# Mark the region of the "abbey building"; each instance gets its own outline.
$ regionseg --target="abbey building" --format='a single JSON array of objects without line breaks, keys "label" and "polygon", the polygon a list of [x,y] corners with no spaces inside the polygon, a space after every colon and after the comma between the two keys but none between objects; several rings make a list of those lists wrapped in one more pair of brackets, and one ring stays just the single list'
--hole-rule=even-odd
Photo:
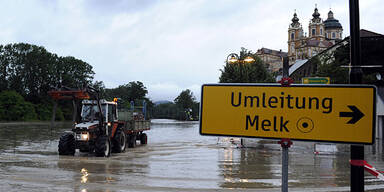
[{"label": "abbey building", "polygon": [[325,21],[321,18],[317,8],[315,8],[308,26],[308,35],[304,33],[303,28],[295,11],[293,17],[292,22],[289,26],[288,31],[288,56],[290,60],[290,64],[294,64],[296,60],[308,59],[312,57],[331,46],[338,42],[342,40],[342,35],[343,29],[341,25],[338,20],[334,18],[334,15],[332,11],[329,11],[327,19]]},{"label": "abbey building", "polygon": [[342,26],[337,19],[335,19],[332,11],[329,11],[327,18],[324,22],[319,13],[316,6],[313,13],[308,26],[308,34],[304,32],[303,28],[295,11],[294,15],[288,28],[288,52],[283,52],[280,50],[276,50],[265,48],[264,47],[256,51],[256,55],[260,57],[269,67],[269,71],[276,72],[282,69],[282,57],[289,56],[289,64],[292,65],[297,62],[303,62],[308,59],[316,55],[322,51],[330,47],[343,39],[343,30]]}]

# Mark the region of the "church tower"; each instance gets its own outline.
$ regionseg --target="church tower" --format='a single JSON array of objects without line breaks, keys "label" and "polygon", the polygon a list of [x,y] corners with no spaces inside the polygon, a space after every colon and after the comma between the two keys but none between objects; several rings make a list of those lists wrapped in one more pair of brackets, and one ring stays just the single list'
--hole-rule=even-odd
[{"label": "church tower", "polygon": [[309,38],[311,39],[320,41],[325,39],[324,22],[323,24],[321,17],[320,19],[320,14],[318,11],[317,6],[316,6],[312,15],[313,17],[310,21],[308,28]]},{"label": "church tower", "polygon": [[328,16],[327,20],[324,21],[325,29],[325,35],[326,39],[331,41],[334,43],[339,41],[342,40],[342,33],[343,29],[341,25],[338,20],[334,18],[333,12],[331,10],[328,12]]},{"label": "church tower", "polygon": [[288,56],[291,64],[291,62],[293,63],[296,59],[296,47],[299,46],[300,40],[303,36],[303,30],[296,13],[296,10],[293,16],[292,21],[293,22],[289,25],[288,32]]}]

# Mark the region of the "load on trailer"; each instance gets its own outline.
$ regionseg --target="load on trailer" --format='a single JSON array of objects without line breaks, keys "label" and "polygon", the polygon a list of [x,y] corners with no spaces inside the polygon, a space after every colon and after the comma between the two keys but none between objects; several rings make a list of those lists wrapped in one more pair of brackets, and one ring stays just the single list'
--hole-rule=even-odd
[{"label": "load on trailer", "polygon": [[[145,106],[142,111],[135,111],[133,107],[129,110],[119,110],[117,99],[113,101],[107,101],[99,98],[98,92],[94,89],[89,87],[88,88],[79,90],[55,90],[48,92],[55,100],[66,99],[72,99],[74,104],[74,125],[71,131],[66,131],[60,138],[58,147],[59,155],[74,155],[77,148],[82,152],[86,152],[95,153],[96,156],[103,156],[108,157],[113,152],[119,153],[125,151],[126,147],[136,147],[136,141],[139,140],[141,144],[147,144],[147,135],[143,132],[150,129],[150,120],[145,119]],[[77,108],[76,104],[81,100],[81,110],[80,115],[77,115]]]}]

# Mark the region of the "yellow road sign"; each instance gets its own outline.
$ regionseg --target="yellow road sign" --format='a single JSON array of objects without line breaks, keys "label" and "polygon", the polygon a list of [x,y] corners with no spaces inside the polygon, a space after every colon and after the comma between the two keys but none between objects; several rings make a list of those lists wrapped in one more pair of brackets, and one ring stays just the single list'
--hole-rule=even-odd
[{"label": "yellow road sign", "polygon": [[278,84],[208,84],[202,86],[200,129],[200,135],[235,136],[243,137],[278,138],[286,138],[300,140],[352,143],[361,144],[373,144],[376,112],[376,90],[375,86],[361,85],[293,85],[289,87],[282,87]]}]

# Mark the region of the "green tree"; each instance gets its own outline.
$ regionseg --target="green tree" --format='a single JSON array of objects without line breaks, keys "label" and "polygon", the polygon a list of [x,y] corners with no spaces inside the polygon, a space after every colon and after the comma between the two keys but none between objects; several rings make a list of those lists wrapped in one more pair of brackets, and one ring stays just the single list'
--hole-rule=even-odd
[{"label": "green tree", "polygon": [[[51,120],[52,116],[53,108],[52,104],[48,103],[40,103],[36,105],[35,106],[35,110],[37,115],[37,119],[43,121],[47,121]],[[56,110],[55,120],[60,121],[61,121],[65,120],[63,112],[61,109],[61,108],[58,107]]]},{"label": "green tree", "polygon": [[183,109],[190,109],[193,107],[193,103],[194,105],[196,99],[195,98],[193,95],[193,93],[188,89],[187,89],[183,91],[174,99],[175,104],[179,106]]},{"label": "green tree", "polygon": [[193,92],[188,89],[187,89],[183,91],[174,99],[174,101],[176,105],[180,110],[178,110],[177,119],[184,120],[188,120],[197,119],[197,118],[199,111],[199,105],[196,101],[196,99],[193,94]]},{"label": "green tree", "polygon": [[37,119],[37,115],[35,111],[34,106],[31,102],[26,102],[22,96],[16,92],[14,91],[4,91],[0,93],[0,120],[5,121],[24,121],[33,120]]},{"label": "green tree", "polygon": [[[53,87],[61,86],[74,87],[81,87],[92,82],[94,73],[92,70],[92,66],[85,62],[73,57],[60,57],[47,51],[44,47],[23,43],[18,43],[16,44],[0,45],[0,91],[7,91],[12,90],[18,93],[27,101],[39,106],[39,119],[46,119],[41,111],[43,108],[49,108],[50,103],[50,99],[47,93]],[[61,102],[62,108],[71,108],[71,103],[67,102]],[[66,112],[70,110],[62,110]]]},{"label": "green tree", "polygon": [[58,85],[62,85],[70,87],[79,87],[79,88],[85,85],[89,85],[92,83],[93,75],[95,74],[92,69],[92,66],[85,62],[70,56],[66,56],[68,57],[59,57],[58,60],[57,64],[55,67],[57,82]]},{"label": "green tree", "polygon": [[[221,73],[219,80],[220,83],[260,83],[275,82],[272,74],[267,70],[268,66],[262,62],[262,61],[256,54],[252,54],[251,52],[244,48],[242,48],[239,58],[239,62],[233,63],[225,62],[224,69],[220,69]],[[249,56],[255,60],[252,62],[244,62],[244,59]]]},{"label": "green tree", "polygon": [[332,85],[333,84],[343,84],[348,83],[349,75],[348,68],[342,67],[343,65],[345,66],[349,65],[349,46],[342,46],[338,48],[337,48],[333,55],[327,55],[323,56],[323,59],[321,60],[317,57],[311,60],[317,61],[313,64],[317,64],[317,71],[315,75],[315,76],[326,77],[330,77]]},{"label": "green tree", "polygon": [[[336,84],[349,84],[349,68],[345,67],[350,64],[350,47],[349,43],[339,47],[332,53],[328,55],[323,56],[321,60],[317,65],[317,72],[313,75],[317,76],[330,77],[331,83]],[[373,63],[375,64],[380,61],[377,54],[375,54],[377,50],[383,50],[383,45],[379,42],[375,42],[375,40],[366,39],[362,39],[363,44],[362,49],[362,60],[361,64],[365,65]],[[371,68],[362,68],[363,71],[362,82],[366,84],[374,84],[377,80],[375,76],[378,71],[383,69],[375,68]]]},{"label": "green tree", "polygon": [[157,104],[159,105],[154,106],[153,111],[153,116],[154,118],[165,119],[178,119],[178,116],[182,109],[172,102],[168,102],[170,103]]},{"label": "green tree", "polygon": [[123,105],[128,106],[131,101],[134,101],[136,105],[140,105],[142,104],[142,100],[144,100],[146,95],[148,92],[147,88],[146,88],[142,82],[138,81],[132,81],[134,82],[130,82],[127,84],[118,86],[117,88],[109,89],[105,89],[105,93],[106,97],[110,100],[116,97],[122,99]]},{"label": "green tree", "polygon": [[60,57],[47,51],[44,47],[23,43],[19,43],[15,44],[9,44],[4,46],[0,46],[0,80],[2,80],[0,84],[0,91],[7,90],[14,90],[22,95],[29,101],[34,103],[38,103],[43,99],[48,98],[46,93],[52,87],[61,85],[71,87],[81,87],[82,85],[91,83],[94,73],[92,70],[92,66],[87,63],[73,57]]},{"label": "green tree", "polygon": [[101,98],[107,98],[105,85],[104,85],[103,81],[96,81],[94,82],[90,85],[90,86],[94,88],[99,91],[100,97]]}]

